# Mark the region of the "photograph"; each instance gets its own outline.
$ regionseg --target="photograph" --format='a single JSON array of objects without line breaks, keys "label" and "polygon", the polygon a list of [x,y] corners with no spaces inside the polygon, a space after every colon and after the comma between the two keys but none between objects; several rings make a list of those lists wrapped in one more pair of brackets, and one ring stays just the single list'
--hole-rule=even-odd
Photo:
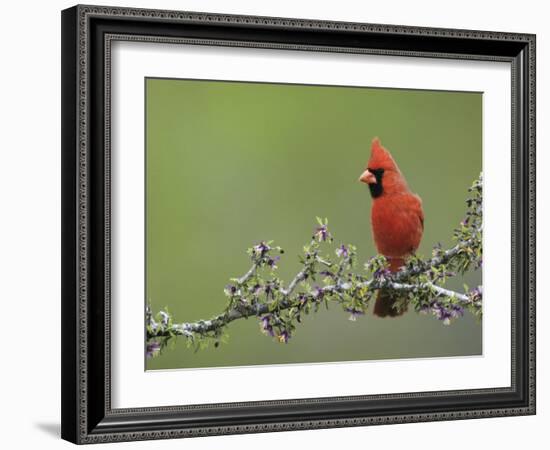
[{"label": "photograph", "polygon": [[483,247],[482,242],[483,204],[483,92],[346,86],[145,77],[144,84],[145,146],[145,287],[144,310],[145,331],[144,358],[146,370],[189,369],[247,366],[483,356]]},{"label": "photograph", "polygon": [[478,28],[473,18],[444,28],[416,19],[404,24],[364,16],[339,20],[226,12],[77,5],[61,11],[61,59],[61,437],[77,444],[183,438],[532,415],[536,414],[535,269],[536,30],[521,26]]}]

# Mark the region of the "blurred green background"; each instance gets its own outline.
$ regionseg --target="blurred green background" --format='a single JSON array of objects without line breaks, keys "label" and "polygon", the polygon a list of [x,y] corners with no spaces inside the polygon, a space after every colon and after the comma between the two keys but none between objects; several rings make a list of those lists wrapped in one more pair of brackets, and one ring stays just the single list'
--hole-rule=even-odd
[{"label": "blurred green background", "polygon": [[[464,216],[467,189],[480,172],[482,157],[482,95],[478,93],[165,79],[146,79],[146,296],[155,312],[167,306],[178,323],[206,319],[221,312],[227,299],[222,292],[230,277],[241,276],[250,267],[246,249],[261,240],[273,240],[287,251],[279,263],[279,276],[288,281],[300,268],[297,256],[312,234],[316,216],[327,217],[336,243],[353,243],[358,249],[360,264],[376,253],[371,236],[370,219],[371,200],[367,187],[357,181],[369,157],[371,139],[377,135],[393,155],[413,191],[422,196],[425,215],[425,232],[418,255],[430,256],[433,244],[451,245],[452,230]],[[228,343],[196,352],[186,347],[181,337],[158,357],[147,360],[146,369],[160,369],[471,355],[482,353],[482,326],[469,313],[447,326],[433,317],[409,312],[397,319],[374,317],[371,312],[352,323],[338,305],[307,317],[287,345],[261,334],[257,319],[234,321],[228,328]],[[480,271],[450,280],[448,287],[461,290],[464,282],[472,286],[482,283]]]}]

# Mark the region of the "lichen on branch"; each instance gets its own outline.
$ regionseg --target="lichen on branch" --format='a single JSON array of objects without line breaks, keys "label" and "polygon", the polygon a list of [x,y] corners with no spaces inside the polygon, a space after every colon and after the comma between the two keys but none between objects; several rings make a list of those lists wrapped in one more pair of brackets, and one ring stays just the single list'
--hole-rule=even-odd
[{"label": "lichen on branch", "polygon": [[463,293],[444,288],[447,279],[482,266],[482,174],[469,189],[466,216],[452,234],[454,245],[445,251],[439,243],[433,247],[431,258],[410,257],[397,273],[389,272],[387,259],[381,255],[374,256],[365,263],[361,273],[356,270],[357,262],[356,247],[350,244],[334,245],[335,240],[328,228],[328,220],[319,218],[310,240],[300,256],[301,269],[287,285],[277,275],[277,269],[283,250],[271,241],[262,241],[247,250],[252,265],[242,277],[232,279],[223,290],[228,302],[221,313],[207,320],[177,323],[166,308],[153,315],[149,304],[146,309],[146,353],[148,357],[155,356],[169,343],[179,336],[184,337],[187,345],[200,349],[212,343],[216,347],[225,339],[227,327],[232,321],[254,317],[258,322],[261,332],[283,343],[287,343],[294,335],[304,315],[315,313],[322,307],[337,305],[347,312],[352,321],[365,314],[379,290],[396,291],[396,309],[411,307],[418,313],[431,314],[445,325],[462,316],[466,309],[479,318],[482,313],[482,287],[478,286],[472,289],[465,285]]}]

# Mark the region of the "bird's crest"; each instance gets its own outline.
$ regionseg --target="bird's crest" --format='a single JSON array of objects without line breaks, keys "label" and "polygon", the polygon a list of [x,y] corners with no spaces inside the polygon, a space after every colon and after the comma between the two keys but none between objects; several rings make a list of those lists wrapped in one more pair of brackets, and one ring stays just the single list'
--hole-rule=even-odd
[{"label": "bird's crest", "polygon": [[368,164],[368,168],[373,169],[395,170],[399,170],[397,164],[396,164],[388,150],[382,146],[379,138],[375,137],[372,141],[371,150],[371,155]]}]

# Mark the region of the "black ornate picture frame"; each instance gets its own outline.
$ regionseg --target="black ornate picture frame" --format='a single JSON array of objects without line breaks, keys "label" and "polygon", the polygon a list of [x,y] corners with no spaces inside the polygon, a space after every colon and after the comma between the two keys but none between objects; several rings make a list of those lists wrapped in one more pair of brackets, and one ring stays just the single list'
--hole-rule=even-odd
[{"label": "black ornate picture frame", "polygon": [[[212,14],[78,5],[62,12],[62,437],[76,444],[353,426],[535,414],[535,36],[530,34],[412,27],[403,26]],[[117,40],[244,47],[344,53],[352,53],[507,62],[511,63],[512,233],[511,386],[483,389],[335,397],[125,409],[113,409],[111,403],[111,324],[110,143],[110,51],[112,42]]]}]

